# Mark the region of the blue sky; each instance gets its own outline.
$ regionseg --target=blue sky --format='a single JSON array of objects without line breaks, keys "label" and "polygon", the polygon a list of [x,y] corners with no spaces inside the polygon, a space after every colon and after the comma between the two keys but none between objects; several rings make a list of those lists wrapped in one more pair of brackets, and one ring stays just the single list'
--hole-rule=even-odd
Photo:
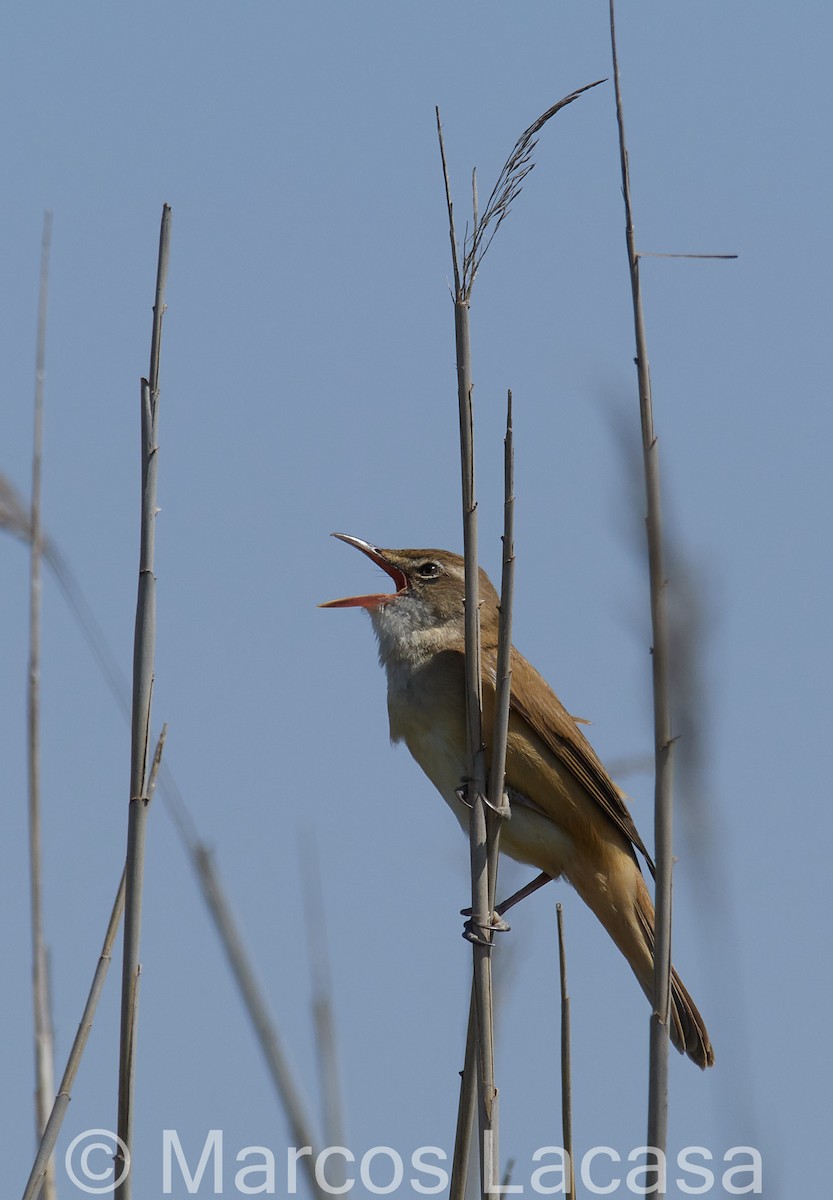
[{"label": "blue sky", "polygon": [[[340,529],[383,545],[461,547],[450,264],[433,113],[441,106],[460,224],[474,164],[485,195],[519,132],[562,94],[611,72],[605,3],[473,4],[17,5],[0,50],[4,143],[1,317],[5,338],[0,470],[28,495],[38,258],[43,209],[54,210],[46,385],[44,517],[126,672],[131,664],[138,542],[138,379],[146,370],[161,203],[173,205],[173,238],[163,350],[157,562],[159,617],[154,722],[169,722],[167,760],[221,871],[310,1106],[318,1117],[299,836],[314,831],[321,859],[350,1147],[451,1145],[471,961],[456,914],[468,896],[467,849],[454,821],[402,748],[388,746],[384,685],[368,622],[358,612],[318,612],[318,601],[373,587],[373,566],[327,536]],[[638,242],[642,251],[739,254],[736,263],[645,259],[643,281],[664,491],[679,589],[699,606],[698,665],[682,689],[699,714],[697,769],[680,781],[674,960],[707,1019],[719,1062],[707,1076],[673,1056],[670,1146],[760,1147],[768,1193],[824,1194],[830,961],[823,948],[829,884],[830,520],[830,11],[822,4],[620,4],[619,33]],[[629,453],[638,424],[612,85],[606,84],[561,112],[540,136],[535,169],[479,274],[472,311],[482,563],[495,578],[499,561],[501,431],[506,387],[515,395],[518,563],[515,637],[612,764],[651,750],[649,635],[640,492]],[[230,1146],[285,1146],[289,1135],[168,814],[160,801],[151,812],[143,931],[136,1182],[139,1195],[161,1195],[161,1129],[176,1126],[189,1153],[220,1127]],[[573,1009],[576,1143],[629,1149],[644,1142],[648,1009],[627,968],[572,892],[549,888],[518,911],[497,958],[503,1147],[524,1182],[534,1149],[560,1141],[554,899],[565,903]],[[60,1068],[79,1018],[124,856],[128,791],[128,732],[52,579],[44,584],[43,745],[45,907]],[[32,1148],[25,790],[26,552],[9,537],[2,545],[4,774],[0,922],[4,977],[4,1163],[11,1194],[26,1181]],[[112,972],[60,1142],[115,1119],[118,970]],[[652,780],[646,771],[621,776],[639,827],[650,840]],[[527,877],[507,868],[506,890]]]}]

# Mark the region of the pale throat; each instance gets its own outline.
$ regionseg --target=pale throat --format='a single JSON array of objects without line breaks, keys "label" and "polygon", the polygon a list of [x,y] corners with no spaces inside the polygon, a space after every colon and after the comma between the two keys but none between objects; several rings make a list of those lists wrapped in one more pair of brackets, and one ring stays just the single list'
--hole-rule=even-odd
[{"label": "pale throat", "polygon": [[379,661],[386,669],[418,666],[433,654],[450,646],[460,634],[463,621],[439,621],[436,611],[420,597],[407,593],[368,611],[378,642]]},{"label": "pale throat", "polygon": [[462,636],[462,619],[443,619],[420,595],[406,594],[368,611],[378,640],[379,658],[386,672],[391,741],[406,741],[413,756],[445,797],[454,792],[466,764],[460,757],[455,721],[446,719],[444,712],[447,696],[444,688],[437,690],[429,665],[436,654],[458,645]]}]

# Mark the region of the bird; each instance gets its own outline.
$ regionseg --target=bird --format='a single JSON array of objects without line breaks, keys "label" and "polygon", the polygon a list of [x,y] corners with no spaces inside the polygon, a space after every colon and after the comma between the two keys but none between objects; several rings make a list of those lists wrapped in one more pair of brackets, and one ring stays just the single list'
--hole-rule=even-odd
[{"label": "bird", "polygon": [[[565,879],[593,912],[626,959],[649,1001],[653,1003],[654,907],[636,855],[640,854],[653,875],[655,866],[626,805],[622,791],[614,783],[576,722],[535,668],[513,647],[511,653],[511,694],[505,781],[511,816],[501,824],[500,850],[515,860],[538,868],[539,876],[495,911],[501,913],[517,900],[551,880]],[[320,605],[326,608],[361,607],[368,612],[378,643],[379,659],[387,674],[387,701],[391,742],[403,742],[468,833],[470,812],[461,784],[469,770],[465,705],[464,558],[452,552],[438,549],[381,549],[353,535],[337,533],[333,536],[361,551],[390,577],[395,591],[341,598]],[[479,568],[483,740],[489,756],[495,705],[499,598],[485,571]],[[714,1051],[702,1017],[675,970],[671,969],[670,1036],[673,1045],[703,1069],[714,1064]]]}]

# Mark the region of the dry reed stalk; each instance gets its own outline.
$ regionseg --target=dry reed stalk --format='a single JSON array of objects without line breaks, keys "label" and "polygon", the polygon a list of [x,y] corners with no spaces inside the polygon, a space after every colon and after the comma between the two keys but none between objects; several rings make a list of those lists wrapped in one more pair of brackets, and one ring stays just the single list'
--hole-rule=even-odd
[{"label": "dry reed stalk", "polygon": [[[43,532],[41,540],[42,554],[79,625],[121,711],[130,720],[130,688],[118,662],[104,635],[91,607],[66,560],[52,540]],[[28,543],[32,541],[32,521],[17,490],[5,475],[0,474],[0,528]]]},{"label": "dry reed stalk", "polygon": [[563,1147],[567,1156],[568,1174],[567,1200],[575,1200],[575,1184],[572,1115],[571,1059],[570,999],[567,985],[566,956],[562,906],[559,902],[556,906],[559,956],[560,993],[561,1007],[561,1087]]},{"label": "dry reed stalk", "polygon": [[[142,483],[140,561],[134,645],[130,794],[127,847],[118,1100],[118,1135],[129,1153],[133,1143],[133,1091],[142,898],[148,799],[148,763],[156,626],[154,553],[158,459],[159,366],[165,285],[169,258],[171,209],[166,203],[162,213],[152,331],[149,379],[141,380],[141,441]],[[115,1193],[123,1200],[132,1200],[132,1170],[127,1170]],[[121,1148],[115,1156],[118,1176],[125,1162]]]},{"label": "dry reed stalk", "polygon": [[[93,1023],[95,1014],[112,958],[112,953],[124,906],[126,873],[123,869],[98,961],[86,1003],[70,1052],[59,1089],[46,1122],[37,1153],[22,1200],[35,1200],[49,1163],[68,1108],[75,1080]],[[148,785],[148,798],[152,800],[168,727],[164,725],[156,747]]]},{"label": "dry reed stalk", "polygon": [[195,872],[202,894],[211,916],[256,1035],[278,1096],[283,1106],[296,1146],[311,1146],[312,1155],[302,1155],[299,1160],[307,1176],[311,1191],[317,1200],[326,1200],[326,1194],[316,1178],[315,1161],[321,1144],[305,1108],[300,1089],[297,1085],[283,1051],[277,1029],[269,1013],[268,1006],[222,885],[210,850],[199,838],[195,825],[171,773],[163,773],[161,781],[174,822]]},{"label": "dry reed stalk", "polygon": [[[469,764],[468,797],[471,805],[470,836],[472,891],[473,1005],[468,1027],[466,1061],[462,1078],[449,1200],[461,1200],[465,1193],[468,1158],[464,1145],[471,1140],[465,1124],[475,1107],[472,1100],[474,1066],[477,1062],[478,1121],[482,1195],[495,1186],[499,1177],[499,1128],[497,1094],[494,1078],[494,1041],[491,954],[493,933],[491,919],[495,895],[500,823],[497,813],[503,808],[503,774],[495,774],[491,783],[497,801],[487,800],[485,751],[482,732],[477,526],[474,471],[471,348],[469,311],[473,284],[484,256],[534,165],[531,157],[541,128],[560,110],[585,91],[603,81],[596,81],[558,101],[522,133],[502,169],[481,217],[478,210],[476,175],[472,174],[473,222],[471,236],[465,239],[461,253],[458,247],[451,190],[439,108],[436,117],[446,199],[454,283],[454,306],[460,443],[465,576],[465,682]],[[509,693],[508,647],[511,643],[511,629],[505,618],[511,599],[513,554],[508,555],[505,534],[502,588],[508,584],[508,596],[501,599],[501,620],[506,661],[500,681],[506,688],[504,699],[496,699],[503,719],[508,723]],[[494,737],[499,757],[505,757],[505,740],[501,752],[496,709]],[[504,512],[511,532],[510,476]],[[506,446],[511,455],[511,397]],[[470,1039],[477,1038],[477,1055],[471,1054]]]},{"label": "dry reed stalk", "polygon": [[472,980],[463,1069],[460,1073],[460,1090],[450,1179],[449,1200],[465,1200],[471,1151],[472,1136],[477,1112],[476,1071],[477,1044],[476,1001],[474,985]]},{"label": "dry reed stalk", "polygon": [[489,779],[489,809],[487,817],[492,835],[489,839],[489,913],[495,906],[498,863],[500,813],[508,816],[508,802],[504,793],[506,760],[511,693],[512,614],[514,601],[514,568],[515,564],[514,541],[514,443],[512,393],[510,389],[507,394],[506,428],[504,442],[504,522],[502,538],[502,565],[496,672],[496,692],[492,755]]},{"label": "dry reed stalk", "polygon": [[[38,1136],[42,1135],[47,1123],[54,1090],[54,1049],[50,1005],[47,954],[43,931],[41,828],[40,748],[41,572],[43,545],[41,498],[44,384],[50,247],[53,215],[47,210],[43,223],[37,321],[30,528],[30,625],[27,704],[29,854],[35,1075],[35,1117]],[[42,1182],[42,1200],[56,1200],[54,1164],[49,1163]]]},{"label": "dry reed stalk", "polygon": [[[471,355],[469,309],[471,282],[460,270],[449,181],[439,111],[435,111],[445,185],[455,287],[454,306],[460,446],[465,577],[465,691],[468,746],[468,800],[471,812],[470,829],[474,1021],[469,1023],[477,1038],[478,1116],[481,1187],[485,1197],[487,1180],[495,1180],[498,1157],[498,1116],[494,1078],[494,1044],[488,863],[489,859],[486,813],[486,765],[482,731],[482,715],[477,522],[474,469]],[[471,1100],[461,1095],[461,1107],[471,1112]],[[472,1086],[464,1076],[463,1085]]]},{"label": "dry reed stalk", "polygon": [[210,852],[204,845],[198,842],[194,848],[195,863],[204,897],[212,915],[231,969],[242,995],[275,1086],[284,1107],[296,1148],[310,1146],[313,1153],[300,1156],[300,1161],[307,1175],[310,1188],[317,1200],[326,1200],[328,1193],[319,1183],[315,1171],[315,1163],[320,1145],[287,1062],[275,1027],[270,1015],[215,869]]},{"label": "dry reed stalk", "polygon": [[650,588],[655,769],[655,799],[654,810],[656,879],[655,889],[654,1008],[650,1023],[648,1146],[665,1153],[667,1147],[669,1024],[671,962],[673,773],[674,743],[671,720],[667,584],[664,565],[658,440],[654,428],[650,374],[641,291],[639,255],[636,248],[631,200],[628,154],[625,135],[620,76],[616,42],[614,0],[609,0],[610,31],[623,194],[626,220],[626,240],[632,295],[647,515],[646,519]]},{"label": "dry reed stalk", "polygon": [[[323,1113],[323,1137],[326,1146],[346,1145],[336,1034],[335,1007],[333,1001],[333,985],[327,943],[326,916],[317,844],[311,830],[301,843],[299,858],[301,863],[304,905],[313,989],[312,1012],[319,1072],[319,1084]],[[346,1182],[346,1162],[335,1155],[330,1178],[333,1186],[338,1187]]]},{"label": "dry reed stalk", "polygon": [[[259,1039],[262,1052],[291,1127],[305,1132],[299,1144],[320,1145],[319,1139],[311,1134],[311,1124],[299,1103],[292,1107],[300,1091],[281,1052],[277,1031],[268,1013],[268,1008],[222,889],[217,871],[204,844],[200,840],[173,773],[167,764],[162,763],[160,769],[160,787],[193,868],[207,906],[232,967],[234,977]],[[89,644],[92,653],[119,707],[129,722],[131,713],[130,688],[91,608],[67,561],[54,544],[47,539],[44,544],[44,555]],[[0,474],[0,527],[27,541],[30,537],[30,518],[11,483]],[[320,1195],[310,1159],[306,1156],[300,1160],[310,1173],[310,1182],[316,1196]]]}]

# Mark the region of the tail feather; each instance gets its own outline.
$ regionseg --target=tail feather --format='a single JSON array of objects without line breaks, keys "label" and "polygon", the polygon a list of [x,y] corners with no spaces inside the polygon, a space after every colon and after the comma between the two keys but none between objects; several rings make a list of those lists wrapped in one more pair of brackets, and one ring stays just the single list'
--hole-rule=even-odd
[{"label": "tail feather", "polygon": [[[713,1065],[715,1060],[714,1053],[704,1022],[689,993],[672,966],[670,1008],[671,1023],[669,1031],[672,1043],[681,1053],[685,1053],[702,1069]],[[653,961],[654,945],[654,912],[646,889],[637,899],[636,910],[639,922]],[[652,1003],[653,1001],[653,977],[639,980]]]}]

